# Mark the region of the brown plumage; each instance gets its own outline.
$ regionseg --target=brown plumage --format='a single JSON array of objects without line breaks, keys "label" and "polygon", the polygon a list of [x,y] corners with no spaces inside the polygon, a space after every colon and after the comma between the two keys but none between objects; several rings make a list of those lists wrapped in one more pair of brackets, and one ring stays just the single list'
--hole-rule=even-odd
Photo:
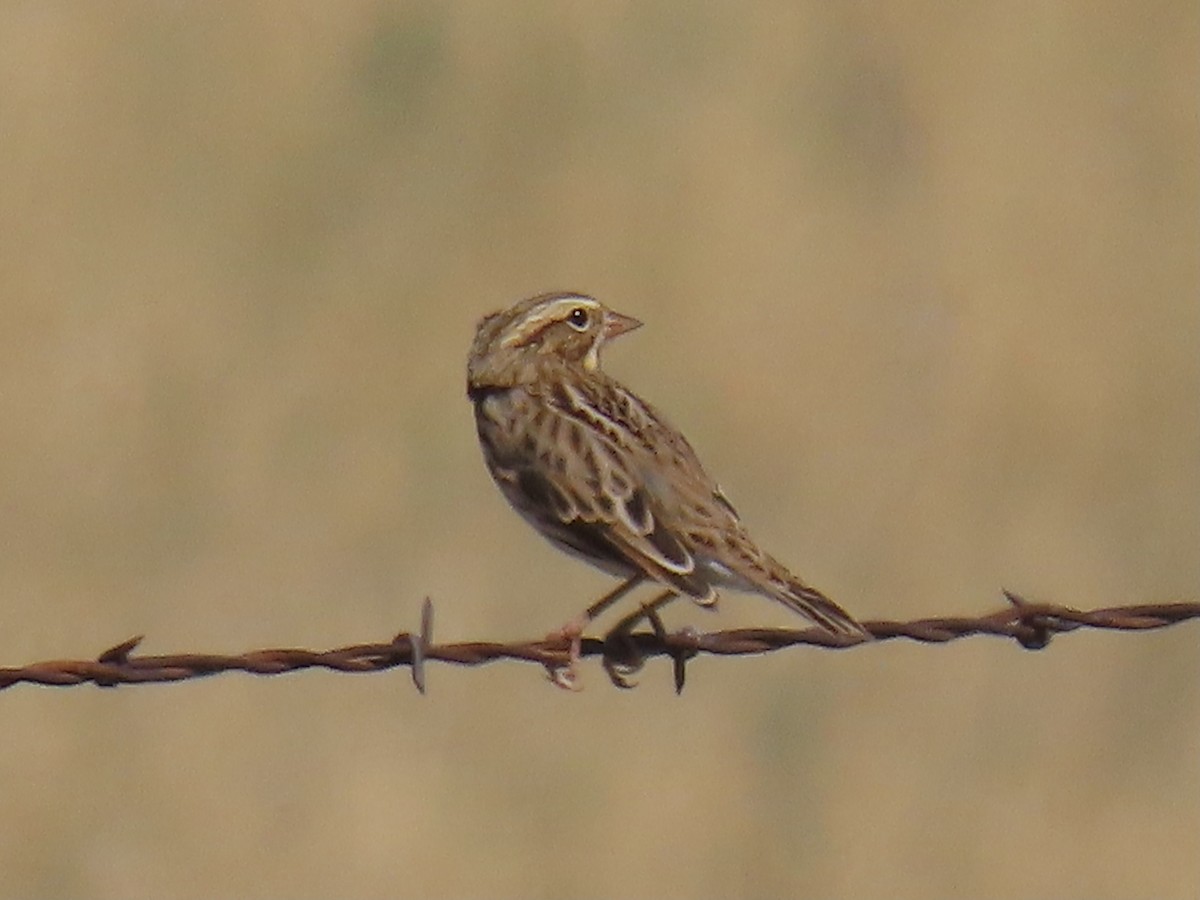
[{"label": "brown plumage", "polygon": [[764,594],[835,633],[863,635],[863,628],[834,602],[802,582],[752,540],[733,507],[705,471],[689,442],[655,409],[600,369],[599,353],[606,342],[641,325],[636,319],[614,312],[592,298],[576,293],[550,293],[527,299],[481,320],[468,362],[468,394],[473,403],[479,439],[491,475],[514,508],[556,546],[626,580],[629,587],[647,578],[705,605],[715,603],[719,587]]}]

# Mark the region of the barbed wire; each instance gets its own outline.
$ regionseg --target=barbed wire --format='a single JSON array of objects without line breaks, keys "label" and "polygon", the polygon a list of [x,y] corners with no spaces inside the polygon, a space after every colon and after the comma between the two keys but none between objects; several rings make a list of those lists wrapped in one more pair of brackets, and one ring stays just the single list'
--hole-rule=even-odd
[{"label": "barbed wire", "polygon": [[[600,657],[611,681],[620,688],[633,687],[630,677],[651,657],[671,657],[676,692],[683,690],[686,662],[699,655],[732,656],[763,654],[801,645],[841,650],[899,638],[925,643],[943,643],[979,634],[1016,640],[1023,648],[1034,650],[1046,647],[1053,636],[1082,628],[1122,631],[1159,629],[1200,617],[1200,603],[1190,602],[1110,607],[1085,611],[1051,604],[1031,603],[1006,590],[1007,606],[981,617],[938,617],[904,621],[874,620],[861,623],[873,639],[833,634],[820,628],[743,628],[702,633],[690,628],[668,632],[655,611],[646,611],[651,630],[613,633],[604,639],[583,637],[579,657]],[[65,688],[88,683],[103,687],[183,681],[233,671],[257,675],[277,675],[314,668],[351,673],[368,673],[409,666],[416,688],[424,694],[428,661],[474,666],[505,660],[535,663],[545,667],[557,684],[574,687],[568,640],[561,637],[507,643],[480,641],[440,644],[432,643],[433,608],[428,598],[423,603],[419,631],[399,633],[389,642],[351,645],[322,651],[295,648],[263,649],[233,655],[194,653],[159,655],[134,655],[144,637],[138,635],[110,648],[92,660],[53,660],[0,670],[0,691],[21,683]]]}]

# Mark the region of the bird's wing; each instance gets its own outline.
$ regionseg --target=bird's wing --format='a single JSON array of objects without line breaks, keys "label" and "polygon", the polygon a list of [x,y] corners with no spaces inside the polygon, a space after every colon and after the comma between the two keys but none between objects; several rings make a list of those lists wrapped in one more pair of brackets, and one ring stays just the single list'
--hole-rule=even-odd
[{"label": "bird's wing", "polygon": [[555,397],[555,402],[542,404],[527,425],[531,445],[523,448],[524,464],[515,466],[522,490],[536,497],[545,508],[552,509],[562,530],[558,538],[584,555],[603,556],[601,550],[652,578],[703,601],[714,595],[705,572],[699,570],[694,555],[680,535],[668,527],[662,499],[647,483],[642,470],[645,454],[636,447],[637,432],[593,406],[581,392],[569,387],[573,394]]}]

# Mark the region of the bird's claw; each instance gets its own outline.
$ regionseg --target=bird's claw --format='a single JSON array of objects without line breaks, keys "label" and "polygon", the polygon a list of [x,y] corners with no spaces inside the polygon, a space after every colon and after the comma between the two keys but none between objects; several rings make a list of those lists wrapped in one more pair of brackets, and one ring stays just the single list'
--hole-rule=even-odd
[{"label": "bird's claw", "polygon": [[605,636],[602,663],[606,673],[614,686],[626,690],[636,687],[638,683],[630,678],[645,666],[645,658],[632,638],[629,630],[633,623],[627,619],[620,623]]},{"label": "bird's claw", "polygon": [[644,662],[640,659],[636,662],[630,662],[620,661],[606,655],[601,662],[612,684],[619,689],[628,690],[637,687],[638,682],[629,677],[643,668]]},{"label": "bird's claw", "polygon": [[582,690],[577,668],[582,656],[582,633],[585,623],[578,618],[570,621],[548,635],[546,639],[548,643],[567,643],[567,661],[565,665],[546,662],[547,675],[552,684],[560,688],[576,692]]}]

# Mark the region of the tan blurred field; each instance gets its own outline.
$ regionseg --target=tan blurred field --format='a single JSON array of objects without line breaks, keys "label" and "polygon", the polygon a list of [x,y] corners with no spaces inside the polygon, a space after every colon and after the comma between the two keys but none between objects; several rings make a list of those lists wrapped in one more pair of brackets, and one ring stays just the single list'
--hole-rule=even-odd
[{"label": "tan blurred field", "polygon": [[[863,619],[983,613],[1001,604],[1000,587],[1079,607],[1200,598],[1200,7],[1188,2],[1122,3],[1046,4],[803,3],[0,4],[0,665],[91,655],[137,632],[147,652],[345,645],[415,626],[422,597],[435,598],[439,640],[530,638],[560,624],[612,581],[548,547],[508,509],[483,470],[464,393],[464,361],[476,318],[525,294],[560,287],[589,291],[647,324],[608,353],[606,367],[673,415],[765,545]],[[993,639],[695,661],[680,699],[661,660],[649,666],[637,691],[615,692],[594,663],[578,696],[554,690],[532,666],[431,667],[429,696],[417,697],[405,675],[246,677],[112,690],[19,687],[0,693],[0,897],[496,897],[1194,898],[1200,894],[1200,626],[1143,634],[1074,633],[1036,655]],[[728,596],[715,616],[680,604],[667,623],[707,628],[796,623],[762,598]]]}]

